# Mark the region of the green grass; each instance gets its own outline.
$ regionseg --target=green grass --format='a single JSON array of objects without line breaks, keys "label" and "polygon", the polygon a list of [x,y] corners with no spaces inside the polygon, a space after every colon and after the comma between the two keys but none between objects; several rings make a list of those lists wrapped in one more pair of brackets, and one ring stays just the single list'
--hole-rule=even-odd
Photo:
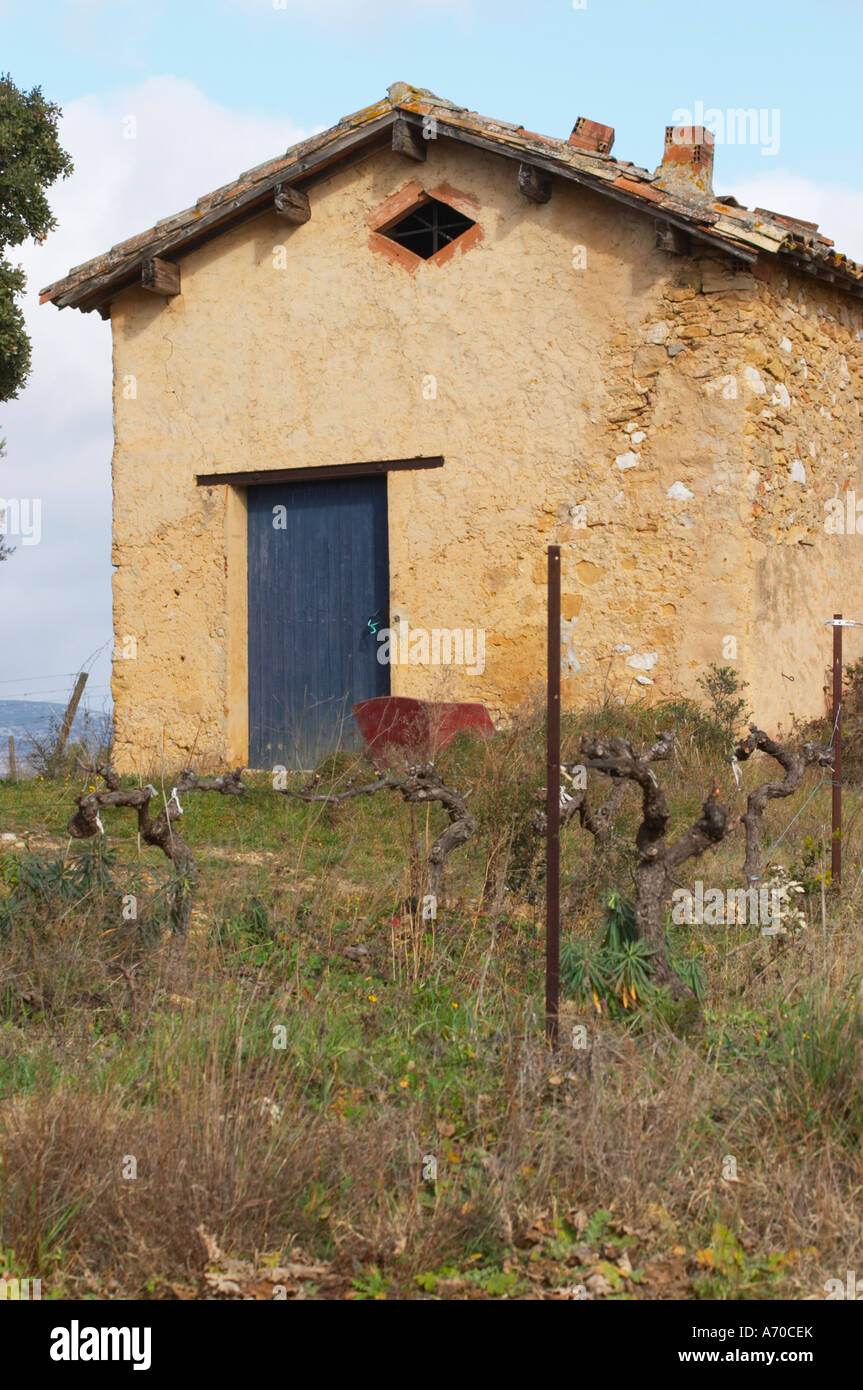
[{"label": "green grass", "polygon": [[[819,888],[806,899],[811,924],[797,940],[776,944],[748,926],[669,928],[670,950],[702,979],[703,1015],[696,1028],[678,1036],[639,986],[641,962],[622,962],[638,989],[637,1005],[599,1016],[588,993],[564,1005],[559,1055],[550,1056],[543,1041],[543,910],[526,830],[542,780],[541,733],[534,725],[489,742],[453,745],[440,765],[453,785],[471,787],[480,832],[448,865],[447,902],[436,923],[414,922],[404,904],[416,889],[416,868],[444,819],[387,792],[332,809],[275,795],[268,778],[254,777],[244,798],[188,794],[181,827],[200,864],[190,939],[184,945],[165,933],[168,863],[158,851],[138,847],[132,814],[105,811],[106,840],[69,844],[65,828],[79,783],[0,783],[0,825],[30,841],[27,852],[0,854],[0,1249],[15,1250],[15,1267],[75,1296],[168,1296],[198,1292],[207,1266],[200,1228],[255,1275],[298,1252],[326,1268],[308,1286],[315,1298],[553,1298],[585,1286],[589,1297],[819,1297],[824,1279],[863,1260],[857,1205],[863,1041],[857,984],[863,971],[856,896],[828,894],[824,928]],[[601,941],[608,894],[629,895],[637,800],[631,793],[605,856],[573,825],[563,835],[565,931],[578,950]],[[676,832],[692,819],[714,774],[732,784],[729,771],[706,754],[662,767]],[[681,873],[723,886],[740,882],[740,837]],[[823,845],[829,789],[810,802],[783,851],[789,866],[805,840]],[[645,710],[597,712],[595,725],[652,740],[664,716]],[[859,876],[858,793],[849,792],[846,883]],[[795,814],[797,802],[771,810],[771,837]],[[686,747],[693,715],[684,705],[671,711]],[[134,1183],[121,1177],[126,1155],[139,1165]],[[344,786],[345,767],[333,765],[327,785]],[[727,1155],[736,1161],[739,1181],[722,1178]],[[584,1050],[569,1042],[576,1025],[588,1040]],[[138,915],[123,916],[130,893]]]}]

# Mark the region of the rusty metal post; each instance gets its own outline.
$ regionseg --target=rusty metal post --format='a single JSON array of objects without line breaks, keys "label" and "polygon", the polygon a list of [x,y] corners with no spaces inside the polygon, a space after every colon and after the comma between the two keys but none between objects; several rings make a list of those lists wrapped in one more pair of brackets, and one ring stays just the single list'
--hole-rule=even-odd
[{"label": "rusty metal post", "polygon": [[841,614],[833,614],[833,753],[831,840],[831,879],[833,886],[840,889],[841,875],[842,779],[841,711],[842,701],[842,638],[843,626]]},{"label": "rusty metal post", "polygon": [[548,617],[547,662],[546,875],[546,1040],[553,1049],[558,1043],[559,1017],[560,858],[560,729],[561,717],[560,694],[560,617],[561,611],[560,546],[548,546],[547,613]]}]

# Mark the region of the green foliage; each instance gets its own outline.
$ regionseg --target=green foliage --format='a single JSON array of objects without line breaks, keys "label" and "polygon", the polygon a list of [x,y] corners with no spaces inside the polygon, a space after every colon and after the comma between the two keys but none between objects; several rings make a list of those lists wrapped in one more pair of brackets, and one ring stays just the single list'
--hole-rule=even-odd
[{"label": "green foliage", "polygon": [[[436,1272],[424,1272],[414,1276],[414,1282],[421,1291],[434,1296],[441,1286],[455,1284],[473,1291],[485,1298],[504,1298],[520,1292],[528,1287],[526,1281],[520,1279],[517,1273],[492,1266],[462,1270],[455,1266],[446,1265]],[[381,1297],[374,1294],[364,1294],[365,1297]]]},{"label": "green foliage", "polygon": [[[13,548],[8,546],[0,534],[0,561],[5,560],[9,555],[13,553]],[[0,440],[0,459],[4,458],[6,451],[6,440]],[[0,316],[2,316],[2,292],[0,289]],[[4,522],[4,514],[0,511],[0,523]],[[2,269],[0,269],[0,280],[2,280]]]},{"label": "green foliage", "polygon": [[[863,659],[844,665],[843,672],[842,744],[842,770],[844,784],[859,786],[863,781]],[[832,715],[826,715],[817,719],[804,722],[795,731],[800,742],[809,741],[825,746],[831,745],[834,721]],[[803,875],[794,875],[802,879]]]},{"label": "green foliage", "polygon": [[5,859],[0,863],[0,884],[3,890],[0,894],[0,937],[9,932],[17,922],[31,921],[41,908],[62,907],[72,899],[72,885],[65,865],[60,860],[49,860],[36,854],[23,854]]},{"label": "green foliage", "polygon": [[223,915],[214,922],[213,938],[224,946],[236,948],[268,946],[273,943],[274,935],[269,909],[261,899],[255,896],[245,900],[237,911]]},{"label": "green foliage", "polygon": [[26,285],[23,271],[5,258],[5,249],[21,245],[28,237],[42,242],[56,224],[45,191],[60,177],[66,177],[72,172],[72,160],[59,144],[57,133],[58,106],[45,100],[38,86],[26,93],[18,89],[7,74],[0,76],[0,402],[15,398],[29,375],[31,355],[22,312],[17,300]]},{"label": "green foliage", "polygon": [[[561,947],[561,987],[569,997],[592,1003],[598,1012],[603,1012],[603,1003],[613,1011],[621,1006],[625,1013],[637,1007],[639,1003],[657,1005],[664,1014],[669,1003],[652,983],[650,958],[655,951],[637,937],[633,901],[613,892],[606,902],[603,936],[598,944],[571,937],[565,939]],[[704,969],[697,958],[676,952],[670,941],[667,946],[670,966],[691,990],[699,1002],[703,999],[706,981]]]},{"label": "green foliage", "polygon": [[109,850],[99,839],[94,839],[91,844],[83,848],[73,855],[66,865],[60,881],[70,896],[82,897],[86,894],[95,893],[101,895],[114,888],[114,871],[116,864],[116,852]]},{"label": "green foliage", "polygon": [[760,1293],[767,1297],[771,1296],[771,1288],[782,1276],[791,1258],[780,1252],[769,1254],[766,1259],[748,1255],[735,1234],[723,1224],[716,1222],[713,1227],[711,1245],[695,1254],[697,1262],[707,1273],[695,1283],[696,1297],[700,1299],[722,1300],[744,1299]]},{"label": "green foliage", "polygon": [[639,998],[648,998],[651,989],[649,957],[654,954],[654,949],[639,941],[631,941],[624,944],[619,952],[612,959],[612,973],[613,985],[616,996],[622,1000],[625,1009],[633,1006]]},{"label": "green foliage", "polygon": [[24,315],[16,299],[24,292],[26,280],[23,270],[10,264],[6,259],[0,259],[0,400],[6,401],[17,397],[29,374],[31,362],[31,352],[30,341],[25,329]]},{"label": "green foliage", "polygon": [[486,740],[462,736],[446,752],[457,776],[451,778],[451,785],[474,787],[470,807],[478,822],[478,841],[484,846],[489,862],[488,897],[492,897],[502,885],[515,892],[525,892],[529,900],[534,900],[544,873],[541,837],[537,835],[534,822],[540,804],[537,799],[537,768],[542,767],[545,732],[542,716],[537,710],[527,710],[509,726]]},{"label": "green foliage", "polygon": [[608,955],[601,945],[592,944],[570,936],[562,942],[560,956],[560,970],[561,988],[566,996],[584,1001],[592,1000],[597,1012],[602,1012],[602,1001],[613,993]]},{"label": "green foliage", "polygon": [[624,1011],[632,1010],[640,1000],[647,1001],[654,991],[651,983],[649,959],[654,950],[637,938],[633,902],[613,892],[607,900],[604,923],[604,934],[599,944],[592,944],[570,937],[563,942],[561,950],[561,983],[565,994],[591,1002],[600,1014],[604,1004],[619,1002]]},{"label": "green foliage", "polygon": [[863,1068],[863,1015],[858,997],[860,980],[850,980],[839,992],[823,986],[808,989],[797,1003],[781,1010],[778,1025],[772,1034],[770,1053],[778,1082],[772,1098],[776,1107],[798,1123],[804,1132],[816,1131],[831,1132],[843,1143],[856,1146],[863,1134],[863,1096],[859,1085]]},{"label": "green foliage", "polygon": [[675,1000],[667,987],[655,990],[650,1002],[651,1012],[654,1017],[662,1019],[670,1031],[678,1038],[685,1038],[699,1027],[701,1018],[698,1000],[692,995],[683,995]]},{"label": "green foliage", "polygon": [[619,954],[628,945],[639,941],[635,921],[634,903],[630,899],[622,898],[618,893],[612,893],[608,900],[604,919],[605,931],[603,946],[614,954]]},{"label": "green foliage", "polygon": [[748,683],[741,680],[733,667],[711,664],[697,682],[708,701],[708,711],[703,720],[702,735],[717,751],[724,752],[731,749],[740,736],[741,726],[749,716],[748,703],[743,693],[748,687]]},{"label": "green foliage", "polygon": [[381,1301],[386,1300],[389,1280],[381,1274],[377,1265],[371,1265],[365,1273],[355,1277],[350,1281],[354,1290],[353,1296],[355,1300],[365,1301],[372,1300]]},{"label": "green foliage", "polygon": [[825,865],[823,844],[810,835],[805,835],[802,844],[800,863],[789,871],[790,878],[801,885],[807,894],[820,893],[822,886],[829,888],[832,884],[832,870]]},{"label": "green foliage", "polygon": [[602,1208],[594,1212],[590,1218],[583,1234],[583,1242],[588,1246],[601,1244],[608,1233],[612,1218],[612,1214],[610,1210]]},{"label": "green foliage", "polygon": [[[36,1269],[18,1259],[14,1249],[6,1249],[0,1244],[0,1280],[19,1281],[19,1286],[23,1281],[40,1278],[45,1269],[44,1256],[42,1263]],[[62,1286],[58,1287],[40,1288],[40,1299],[46,1301],[62,1299],[65,1295]],[[59,1261],[62,1257],[63,1251],[52,1252],[54,1261]],[[11,1297],[7,1291],[6,1298]],[[35,1295],[31,1291],[30,1298]]]},{"label": "green foliage", "polygon": [[[127,894],[141,895],[141,884],[138,869],[123,868],[122,883],[118,881],[117,852],[106,848],[101,839],[94,839],[71,854],[68,859],[50,859],[30,852],[0,857],[0,939],[17,927],[40,930],[78,907],[95,907],[102,917],[123,920],[123,899]],[[134,919],[137,929],[145,934],[158,935],[168,916],[166,898],[170,890],[170,879],[166,887],[155,892],[148,916]]]},{"label": "green foliage", "polygon": [[686,954],[678,954],[673,951],[669,951],[669,965],[674,972],[692,992],[699,1003],[704,999],[706,984],[706,975],[703,965],[696,957]]}]

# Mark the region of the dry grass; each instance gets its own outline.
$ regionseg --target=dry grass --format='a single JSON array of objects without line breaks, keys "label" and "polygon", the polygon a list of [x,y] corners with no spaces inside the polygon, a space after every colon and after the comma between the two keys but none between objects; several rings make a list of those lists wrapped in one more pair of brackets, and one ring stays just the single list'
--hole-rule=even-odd
[{"label": "dry grass", "polygon": [[[419,923],[403,904],[438,822],[386,795],[336,810],[285,801],[261,781],[241,805],[190,805],[185,831],[201,861],[201,893],[187,945],[160,935],[165,872],[156,853],[143,859],[121,816],[110,819],[108,862],[98,849],[71,888],[37,884],[0,940],[0,1260],[23,1277],[41,1277],[46,1291],[129,1296],[199,1296],[212,1261],[201,1232],[256,1272],[294,1256],[328,1272],[301,1284],[305,1297],[554,1297],[580,1279],[596,1297],[820,1297],[825,1280],[860,1266],[861,1112],[848,1098],[860,1093],[863,1039],[856,983],[863,977],[859,825],[852,801],[844,901],[812,895],[810,928],[778,947],[750,927],[690,928],[686,947],[706,964],[708,984],[701,1025],[678,1037],[657,1012],[615,1020],[566,1004],[560,1055],[551,1058],[541,1038],[541,906],[530,900],[542,874],[526,831],[543,778],[539,721],[529,710],[504,737],[450,749],[440,764],[451,784],[473,788],[479,835],[451,860],[447,913],[435,924]],[[597,934],[607,891],[626,891],[637,805],[629,801],[607,857],[572,826],[564,846],[573,932]],[[43,784],[0,790],[3,827],[43,835],[68,815],[70,791]],[[711,776],[729,771],[689,740],[687,754],[663,771],[678,826],[692,818]],[[830,794],[824,789],[810,801],[778,855],[793,867],[806,837],[821,846]],[[743,846],[737,838],[692,871],[719,886],[738,883]],[[651,737],[655,714],[596,711],[588,728],[616,719]],[[13,855],[4,860],[7,904],[23,868],[38,880],[38,856]],[[775,836],[809,793],[770,811]],[[588,1048],[572,1050],[573,1025],[587,1027]],[[350,773],[336,760],[326,772],[333,785]],[[122,916],[127,894],[137,896],[137,920]]]}]

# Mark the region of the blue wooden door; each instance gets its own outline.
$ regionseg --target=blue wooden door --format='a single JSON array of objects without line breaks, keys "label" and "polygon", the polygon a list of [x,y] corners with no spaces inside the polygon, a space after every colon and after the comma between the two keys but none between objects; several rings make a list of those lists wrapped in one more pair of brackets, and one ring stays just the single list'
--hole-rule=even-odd
[{"label": "blue wooden door", "polygon": [[359,746],[360,741],[349,709],[354,702],[389,693],[389,666],[376,660],[380,647],[372,629],[388,624],[389,583],[386,478],[379,475],[327,481],[308,481],[249,487],[248,492],[249,702],[250,767],[312,768],[323,755],[341,746]]}]

